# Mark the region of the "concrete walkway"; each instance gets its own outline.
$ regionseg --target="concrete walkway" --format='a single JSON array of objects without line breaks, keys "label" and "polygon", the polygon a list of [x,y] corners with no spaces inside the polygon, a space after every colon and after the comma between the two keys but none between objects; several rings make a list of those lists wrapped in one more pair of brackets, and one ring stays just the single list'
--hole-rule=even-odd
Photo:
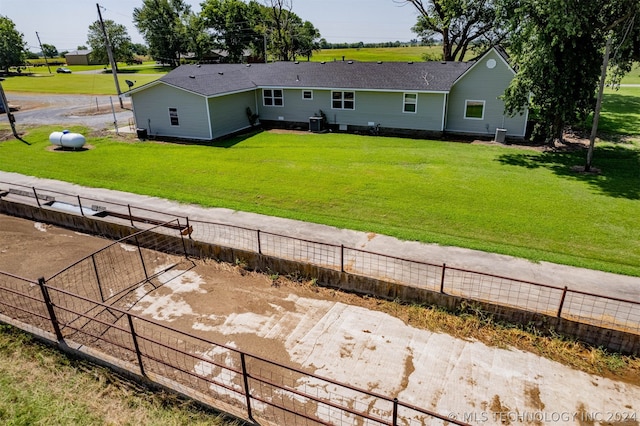
[{"label": "concrete walkway", "polygon": [[[576,371],[569,367],[519,350],[490,347],[478,342],[454,338],[448,335],[415,329],[386,314],[340,303],[291,296],[280,303],[275,303],[265,312],[242,312],[222,318],[207,316],[188,309],[181,316],[188,315],[193,328],[222,336],[222,343],[233,347],[241,334],[250,334],[262,339],[275,339],[282,342],[292,362],[314,371],[317,375],[398,398],[404,402],[473,424],[529,424],[533,425],[640,424],[640,387]],[[192,218],[241,226],[312,240],[345,245],[435,263],[445,262],[449,265],[611,295],[640,300],[640,279],[545,263],[532,263],[521,259],[456,248],[405,242],[389,237],[223,209],[207,209],[156,198],[102,189],[80,187],[68,183],[0,172],[0,189],[7,182],[84,196],[100,200],[147,207],[155,210]],[[166,311],[154,309],[161,303],[182,307],[186,301],[178,270],[175,277],[167,281],[165,289],[172,292],[158,301],[153,293],[141,299],[135,310],[144,315],[165,315],[160,319],[167,320]],[[349,396],[344,389],[302,378],[296,383],[303,389],[325,397]],[[378,401],[360,400],[357,404],[383,416],[391,409]],[[201,364],[194,368],[201,374],[214,374],[212,365]],[[427,420],[413,418],[410,424],[432,424]],[[186,276],[191,286],[202,281],[197,277]],[[355,419],[342,418],[340,424],[358,424]]]}]

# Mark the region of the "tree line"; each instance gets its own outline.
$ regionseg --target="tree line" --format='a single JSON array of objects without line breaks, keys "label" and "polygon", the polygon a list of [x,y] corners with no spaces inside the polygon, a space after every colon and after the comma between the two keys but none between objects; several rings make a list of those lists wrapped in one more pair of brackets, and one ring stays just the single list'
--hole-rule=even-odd
[{"label": "tree line", "polygon": [[[510,54],[511,65],[518,71],[504,95],[507,115],[519,114],[528,106],[538,121],[537,133],[549,141],[560,139],[565,124],[581,121],[594,111],[596,90],[600,76],[603,53],[607,44],[611,46],[609,81],[616,83],[640,57],[640,3],[636,0],[387,0],[399,5],[413,7],[419,14],[412,30],[418,37],[410,42],[425,45],[441,44],[441,55],[431,55],[429,59],[451,61],[463,60],[472,52],[480,52],[492,46],[502,46]],[[214,49],[225,51],[228,62],[243,62],[248,56],[254,61],[278,60],[287,61],[302,57],[310,58],[314,51],[322,48],[367,47],[363,42],[352,44],[328,43],[310,21],[303,20],[293,12],[293,0],[203,0],[200,13],[194,13],[184,0],[143,0],[142,5],[133,9],[134,24],[145,39],[147,46],[133,44],[124,26],[107,19],[105,25],[116,60],[129,63],[136,54],[150,54],[155,60],[177,67],[184,53],[191,53],[195,60],[206,60]],[[22,64],[26,50],[22,36],[9,18],[0,16],[0,67],[8,73],[9,67]],[[104,38],[98,21],[90,24],[87,42],[96,61],[106,63]],[[43,53],[51,55],[56,51],[55,46],[43,45]]]}]

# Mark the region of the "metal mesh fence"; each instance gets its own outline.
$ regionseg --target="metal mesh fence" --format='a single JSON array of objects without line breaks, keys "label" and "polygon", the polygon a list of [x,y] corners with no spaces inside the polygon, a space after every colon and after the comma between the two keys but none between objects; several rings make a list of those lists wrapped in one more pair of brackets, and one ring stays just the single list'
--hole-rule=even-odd
[{"label": "metal mesh fence", "polygon": [[53,332],[50,316],[47,310],[40,285],[37,282],[6,273],[0,271],[0,313],[9,317],[35,326],[49,332]]},{"label": "metal mesh fence", "polygon": [[353,274],[370,277],[396,283],[400,283],[423,288],[434,291],[439,291],[442,272],[442,266],[421,262],[398,258],[366,251],[353,249],[344,247],[344,271]]},{"label": "metal mesh fence", "polygon": [[447,293],[470,299],[512,307],[528,311],[543,313],[555,316],[561,303],[563,289],[548,286],[538,285],[523,281],[447,267],[444,282]]},{"label": "metal mesh fence", "polygon": [[341,264],[340,257],[341,259],[340,247],[332,245],[304,240],[275,234],[260,232],[260,241],[261,253],[269,256],[306,263],[312,264],[330,269],[339,269]]},{"label": "metal mesh fence", "polygon": [[640,334],[640,307],[638,303],[615,299],[609,299],[590,294],[572,291],[568,291],[563,306],[562,313],[563,317],[576,321],[588,323],[601,327],[629,331]]},{"label": "metal mesh fence", "polygon": [[258,234],[255,230],[238,227],[233,226],[200,221],[189,221],[193,228],[193,232],[190,237],[201,242],[220,245],[221,246],[255,252],[259,251]]}]

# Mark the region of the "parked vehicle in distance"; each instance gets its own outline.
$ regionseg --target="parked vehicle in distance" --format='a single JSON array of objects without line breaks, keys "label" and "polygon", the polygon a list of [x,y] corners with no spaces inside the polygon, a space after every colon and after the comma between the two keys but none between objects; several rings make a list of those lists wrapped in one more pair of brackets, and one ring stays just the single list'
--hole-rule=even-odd
[{"label": "parked vehicle in distance", "polygon": [[73,72],[69,69],[65,67],[60,67],[56,69],[57,74],[58,73],[71,73]]}]

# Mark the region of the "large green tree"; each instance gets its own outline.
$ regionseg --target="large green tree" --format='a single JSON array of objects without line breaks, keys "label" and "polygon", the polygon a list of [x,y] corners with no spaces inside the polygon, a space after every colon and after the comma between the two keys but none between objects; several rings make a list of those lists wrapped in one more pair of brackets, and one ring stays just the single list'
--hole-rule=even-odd
[{"label": "large green tree", "polygon": [[187,52],[189,44],[187,29],[191,14],[191,7],[183,0],[144,0],[141,8],[134,8],[133,19],[137,28],[143,36],[149,47],[149,52],[154,59],[167,63],[174,68],[180,64],[180,55]]},{"label": "large green tree", "polygon": [[308,21],[304,21],[297,15],[293,11],[293,4],[292,0],[266,0],[263,9],[263,14],[265,18],[265,31],[268,42],[269,53],[278,60],[285,61],[294,60],[297,55],[311,56],[313,50],[317,50],[317,46],[321,37],[320,32]]},{"label": "large green tree", "polygon": [[19,66],[23,64],[25,55],[25,48],[26,44],[23,39],[23,34],[18,31],[17,30],[13,21],[7,17],[1,16],[0,14],[0,69],[4,70],[5,74],[9,72],[9,68],[13,66]]},{"label": "large green tree", "polygon": [[[228,62],[237,63],[242,61],[245,50],[262,46],[263,35],[258,31],[263,20],[260,5],[255,2],[246,3],[240,0],[206,0],[202,5],[202,10],[201,14],[207,27],[211,29],[215,46],[228,52]],[[264,51],[263,47],[260,52]]]},{"label": "large green tree", "polygon": [[467,52],[473,45],[484,46],[497,44],[507,35],[503,28],[498,0],[392,0],[396,3],[404,6],[411,5],[419,12],[417,24],[411,29],[424,40],[430,40],[436,37],[442,40],[442,60],[449,61],[463,61]]},{"label": "large green tree", "polygon": [[530,103],[539,121],[537,132],[550,143],[562,139],[562,133],[566,124],[582,120],[594,110],[596,89],[601,72],[602,54],[609,32],[621,28],[621,24],[631,18],[639,6],[636,0],[505,0],[505,10],[509,11],[511,26],[511,42],[510,51],[518,68],[517,73],[505,95],[507,113],[515,113]]},{"label": "large green tree", "polygon": [[57,49],[54,45],[48,44],[42,44],[42,54],[48,58],[52,58],[56,57],[60,54],[59,53]]},{"label": "large green tree", "polygon": [[[133,59],[133,51],[131,39],[125,26],[117,23],[111,20],[105,20],[104,25],[112,50],[115,62],[131,62]],[[87,44],[90,46],[92,61],[102,64],[107,64],[109,61],[104,35],[99,21],[95,21],[89,27]]]}]

